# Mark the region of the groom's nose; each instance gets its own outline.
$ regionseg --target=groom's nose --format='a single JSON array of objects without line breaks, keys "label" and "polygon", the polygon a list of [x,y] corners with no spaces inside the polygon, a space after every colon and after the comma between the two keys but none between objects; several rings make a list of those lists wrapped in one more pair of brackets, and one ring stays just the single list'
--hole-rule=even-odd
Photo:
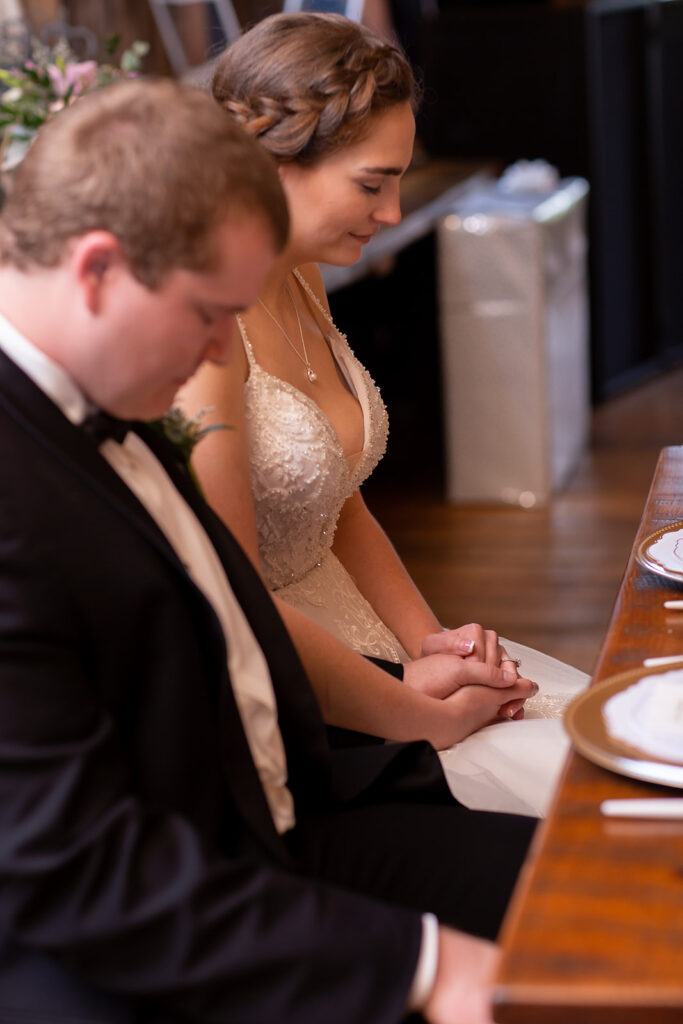
[{"label": "groom's nose", "polygon": [[223,318],[218,322],[212,325],[210,331],[210,338],[205,350],[204,359],[219,364],[229,363],[233,353],[233,337],[236,319],[234,313]]}]

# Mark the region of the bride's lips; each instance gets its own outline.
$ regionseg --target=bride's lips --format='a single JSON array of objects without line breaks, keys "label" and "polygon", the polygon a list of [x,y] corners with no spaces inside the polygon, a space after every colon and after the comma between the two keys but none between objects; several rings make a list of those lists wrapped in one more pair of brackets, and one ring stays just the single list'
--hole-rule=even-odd
[{"label": "bride's lips", "polygon": [[373,232],[369,234],[361,234],[350,232],[350,236],[355,240],[363,245],[367,244],[372,238],[376,232]]}]

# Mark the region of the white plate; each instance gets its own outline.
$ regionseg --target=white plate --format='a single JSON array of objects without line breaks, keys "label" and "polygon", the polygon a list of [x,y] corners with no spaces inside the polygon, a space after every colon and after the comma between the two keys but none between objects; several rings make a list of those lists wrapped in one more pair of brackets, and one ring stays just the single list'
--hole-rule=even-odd
[{"label": "white plate", "polygon": [[598,765],[622,775],[667,786],[683,788],[683,764],[654,758],[611,737],[607,731],[602,713],[603,706],[608,699],[645,676],[659,674],[667,671],[668,667],[647,668],[639,667],[608,678],[586,690],[573,701],[565,714],[564,725],[576,749],[584,756]]},{"label": "white plate", "polygon": [[646,569],[659,575],[678,582],[683,582],[683,521],[678,521],[655,532],[643,540],[639,546],[636,555],[638,562]]}]

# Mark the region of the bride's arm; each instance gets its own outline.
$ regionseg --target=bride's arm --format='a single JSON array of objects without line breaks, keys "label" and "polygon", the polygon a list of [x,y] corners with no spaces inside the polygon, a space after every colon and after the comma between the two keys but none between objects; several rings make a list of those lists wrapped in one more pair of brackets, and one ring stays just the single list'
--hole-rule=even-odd
[{"label": "bride's arm", "polygon": [[219,425],[224,428],[209,433],[195,448],[192,455],[192,465],[208,503],[228,527],[259,572],[258,539],[250,476],[249,449],[244,401],[244,382],[248,374],[247,357],[235,327],[233,358],[228,365],[204,363],[176,397],[176,403],[188,418],[193,418],[203,409],[202,426]]},{"label": "bride's arm", "polygon": [[346,501],[339,519],[333,545],[333,551],[353,578],[360,590],[379,616],[398,638],[412,659],[420,658],[425,638],[436,637],[429,652],[446,651],[463,656],[469,654],[468,645],[475,644],[477,658],[498,665],[500,657],[497,634],[474,623],[442,634],[442,627],[410,576],[385,532],[366,506],[361,494],[358,490]]}]

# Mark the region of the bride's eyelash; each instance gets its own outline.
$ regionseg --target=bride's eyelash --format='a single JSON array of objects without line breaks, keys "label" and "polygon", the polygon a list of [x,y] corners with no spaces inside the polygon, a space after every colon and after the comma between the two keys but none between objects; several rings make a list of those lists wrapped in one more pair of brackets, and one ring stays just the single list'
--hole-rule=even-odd
[{"label": "bride's eyelash", "polygon": [[365,184],[361,183],[360,186],[363,191],[369,194],[376,195],[380,193],[381,186],[372,186]]}]

